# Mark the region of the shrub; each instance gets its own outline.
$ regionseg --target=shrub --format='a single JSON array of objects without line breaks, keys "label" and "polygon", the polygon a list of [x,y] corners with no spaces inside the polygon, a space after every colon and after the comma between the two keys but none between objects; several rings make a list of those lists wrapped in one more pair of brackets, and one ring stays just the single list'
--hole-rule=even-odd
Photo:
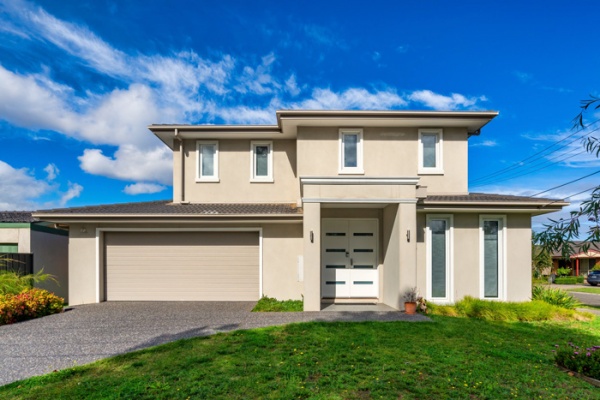
[{"label": "shrub", "polygon": [[572,284],[583,283],[584,281],[584,277],[576,277],[572,276],[574,277],[562,277],[556,278],[554,283],[557,284]]},{"label": "shrub", "polygon": [[22,276],[14,272],[4,271],[0,271],[0,295],[13,294],[17,294],[27,290],[32,289],[34,284],[44,282],[50,280],[57,282],[53,275],[44,273],[42,269],[36,273]]},{"label": "shrub", "polygon": [[432,315],[437,315],[466,317],[486,320],[491,321],[503,321],[510,322],[521,321],[530,322],[535,321],[589,319],[593,316],[586,313],[579,313],[538,300],[527,302],[503,302],[477,299],[468,296],[452,305],[436,305],[429,302],[429,309]]},{"label": "shrub", "polygon": [[565,291],[561,289],[557,289],[546,286],[534,286],[532,292],[532,300],[539,300],[556,306],[565,308],[570,309],[574,309],[582,305],[581,303],[571,295]]},{"label": "shrub", "polygon": [[18,294],[14,294],[0,295],[0,325],[9,324],[16,322],[23,321],[56,313],[62,312],[64,301],[65,300],[43,289],[30,289]]},{"label": "shrub", "polygon": [[571,269],[569,268],[557,268],[557,273],[558,277],[563,277],[570,276],[571,272]]},{"label": "shrub", "polygon": [[582,374],[595,379],[600,379],[600,346],[582,347],[577,346],[572,343],[568,343],[566,347],[561,347],[555,344],[556,348],[555,360],[557,364],[572,371]]},{"label": "shrub", "polygon": [[299,312],[303,311],[303,300],[287,300],[281,301],[274,298],[262,297],[255,306],[252,311],[255,312]]}]

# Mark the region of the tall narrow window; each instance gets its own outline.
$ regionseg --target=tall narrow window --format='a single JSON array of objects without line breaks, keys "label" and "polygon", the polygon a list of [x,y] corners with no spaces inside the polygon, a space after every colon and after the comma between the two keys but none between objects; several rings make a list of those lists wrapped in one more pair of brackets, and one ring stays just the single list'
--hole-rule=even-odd
[{"label": "tall narrow window", "polygon": [[451,270],[452,262],[452,239],[451,241],[452,216],[428,215],[427,220],[427,274],[428,278],[427,287],[427,296],[431,301],[448,302],[452,301],[452,274]]},{"label": "tall narrow window", "polygon": [[273,182],[273,168],[272,142],[252,142],[251,149],[252,167],[251,181],[256,182]]},{"label": "tall narrow window", "polygon": [[482,298],[503,299],[504,279],[504,272],[505,270],[503,252],[504,246],[504,217],[481,217],[481,256]]},{"label": "tall narrow window", "polygon": [[441,129],[419,129],[419,173],[424,174],[439,174],[443,173],[442,158],[442,136],[443,134]]},{"label": "tall narrow window", "polygon": [[219,182],[218,169],[218,142],[212,141],[197,141],[197,181]]},{"label": "tall narrow window", "polygon": [[364,173],[363,168],[363,149],[362,130],[345,130],[340,130],[340,164],[339,173],[361,174]]}]

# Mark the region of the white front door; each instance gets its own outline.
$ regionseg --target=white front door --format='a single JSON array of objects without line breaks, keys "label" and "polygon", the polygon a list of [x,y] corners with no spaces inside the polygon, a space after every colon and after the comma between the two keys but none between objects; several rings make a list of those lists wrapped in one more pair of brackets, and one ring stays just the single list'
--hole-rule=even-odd
[{"label": "white front door", "polygon": [[377,298],[379,294],[377,254],[377,220],[367,219],[348,220],[344,219],[322,219],[322,273],[321,277],[323,298]]}]

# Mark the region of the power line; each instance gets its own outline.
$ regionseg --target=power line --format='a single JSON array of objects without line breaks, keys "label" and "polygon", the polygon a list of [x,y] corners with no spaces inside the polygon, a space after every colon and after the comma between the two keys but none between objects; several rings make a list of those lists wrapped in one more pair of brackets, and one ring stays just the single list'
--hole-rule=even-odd
[{"label": "power line", "polygon": [[565,200],[570,198],[584,193],[597,188],[599,186],[593,186],[593,187],[586,189],[580,192],[575,193],[563,198],[564,199],[558,199],[546,204],[542,206],[542,208],[561,201]]},{"label": "power line", "polygon": [[600,173],[600,170],[597,170],[597,171],[571,181],[565,183],[546,190],[532,195],[529,197],[534,197],[558,188],[563,187],[570,184],[581,180],[586,178],[597,174]]},{"label": "power line", "polygon": [[[544,153],[548,150],[574,136],[593,125],[600,122],[600,118],[590,123],[586,128],[582,128],[563,138],[557,141],[543,149],[537,152],[522,160],[517,162],[512,165],[499,170],[492,173],[473,180],[473,182],[485,181],[490,179],[490,178],[504,173],[513,169],[518,168],[530,163],[527,161],[539,155]],[[561,146],[547,154],[551,154],[569,145],[577,140],[579,140],[588,135],[596,131],[600,130],[600,127],[593,130],[586,132],[579,138],[577,138],[562,146]]]}]

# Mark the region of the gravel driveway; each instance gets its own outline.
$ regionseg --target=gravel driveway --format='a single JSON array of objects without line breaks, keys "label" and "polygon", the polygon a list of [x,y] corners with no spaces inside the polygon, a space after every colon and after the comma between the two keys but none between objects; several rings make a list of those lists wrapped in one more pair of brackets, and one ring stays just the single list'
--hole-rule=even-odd
[{"label": "gravel driveway", "polygon": [[255,302],[106,302],[98,304],[71,307],[67,312],[29,321],[0,327],[0,386],[17,380],[91,362],[100,359],[184,338],[209,335],[219,332],[307,321],[364,321],[368,320],[387,321],[405,320],[412,321],[426,321],[430,319],[422,315],[409,316],[400,312],[389,312],[369,311],[353,312],[255,313],[250,312]]}]

